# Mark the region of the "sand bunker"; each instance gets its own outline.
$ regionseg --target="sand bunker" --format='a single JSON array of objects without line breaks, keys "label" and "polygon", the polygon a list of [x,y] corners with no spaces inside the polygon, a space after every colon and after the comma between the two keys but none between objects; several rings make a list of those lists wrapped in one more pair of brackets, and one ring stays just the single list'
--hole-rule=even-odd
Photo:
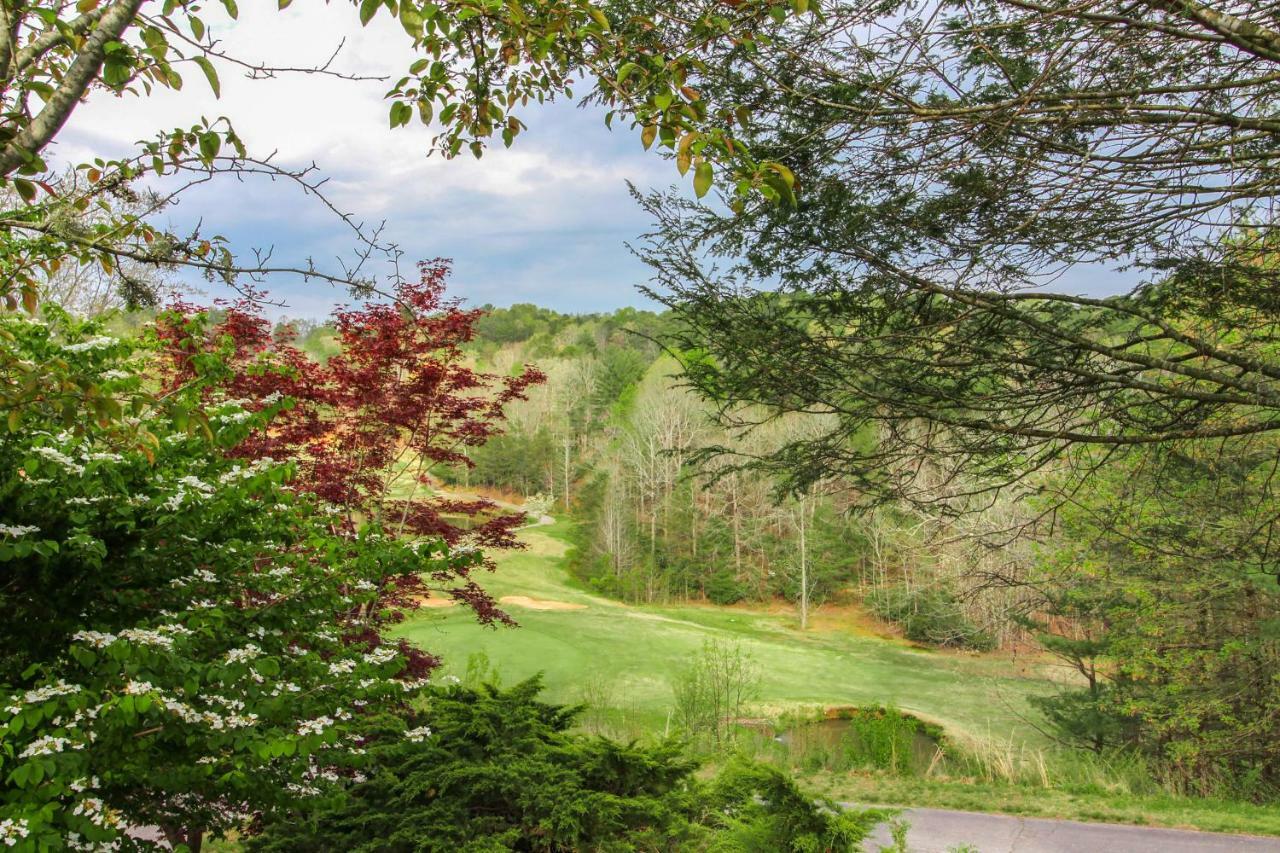
[{"label": "sand bunker", "polygon": [[413,599],[418,606],[428,608],[449,608],[457,605],[458,601],[452,598],[421,596],[417,596]]},{"label": "sand bunker", "polygon": [[531,610],[550,611],[561,611],[586,609],[586,605],[582,604],[532,598],[524,596],[505,596],[499,599],[500,604],[513,605]]}]

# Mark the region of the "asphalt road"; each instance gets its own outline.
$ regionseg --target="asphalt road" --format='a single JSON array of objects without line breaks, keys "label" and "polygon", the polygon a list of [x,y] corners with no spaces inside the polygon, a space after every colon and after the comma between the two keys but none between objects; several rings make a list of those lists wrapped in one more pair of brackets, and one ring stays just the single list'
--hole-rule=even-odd
[{"label": "asphalt road", "polygon": [[[904,809],[901,818],[909,824],[907,837],[909,853],[943,853],[956,850],[979,851],[983,853],[1280,853],[1280,839],[1134,826],[1091,823],[921,808]],[[882,825],[863,849],[871,853],[891,842],[888,828]]]}]

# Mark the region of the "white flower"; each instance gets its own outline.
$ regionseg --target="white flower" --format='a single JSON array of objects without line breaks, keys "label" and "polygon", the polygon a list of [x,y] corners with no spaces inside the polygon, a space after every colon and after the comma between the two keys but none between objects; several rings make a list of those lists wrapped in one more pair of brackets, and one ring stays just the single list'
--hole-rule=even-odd
[{"label": "white flower", "polygon": [[124,692],[129,695],[140,695],[149,694],[155,692],[155,688],[150,682],[130,680],[125,686]]},{"label": "white flower", "polygon": [[100,336],[75,344],[63,345],[62,349],[67,352],[76,353],[90,351],[109,347],[117,343],[117,339],[107,336]]},{"label": "white flower", "polygon": [[178,482],[206,495],[212,495],[215,491],[213,487],[194,476],[189,475],[179,478]]},{"label": "white flower", "polygon": [[246,715],[232,714],[227,719],[227,725],[231,728],[236,728],[251,727],[255,725],[260,717],[254,713],[250,713]]},{"label": "white flower", "polygon": [[95,798],[85,798],[75,808],[72,814],[84,816],[96,825],[103,827],[119,826],[119,817],[114,811],[105,806],[101,799]]},{"label": "white flower", "polygon": [[54,448],[53,447],[38,447],[32,448],[32,452],[49,460],[62,467],[66,470],[77,475],[84,473],[85,467]]},{"label": "white flower", "polygon": [[167,649],[173,649],[173,639],[155,630],[132,628],[120,631],[120,638],[132,641],[142,645],[152,646]]},{"label": "white flower", "polygon": [[117,636],[113,634],[89,630],[82,630],[72,635],[72,639],[78,641],[83,642],[98,648],[106,647],[116,640]]},{"label": "white flower", "polygon": [[121,454],[109,452],[91,452],[87,458],[92,461],[123,462],[124,458]]},{"label": "white flower", "polygon": [[21,819],[16,820],[6,819],[0,822],[0,843],[10,847],[16,846],[19,840],[26,838],[29,834],[28,821]]},{"label": "white flower", "polygon": [[40,528],[30,525],[18,525],[14,526],[8,525],[0,525],[0,534],[15,537],[20,537],[32,533],[39,532]]},{"label": "white flower", "polygon": [[411,742],[419,743],[431,736],[431,729],[427,726],[423,726],[418,728],[407,730],[404,734],[405,738]]},{"label": "white flower", "polygon": [[262,650],[257,645],[250,643],[243,647],[229,650],[226,654],[225,658],[225,662],[230,664],[246,662],[261,656]]},{"label": "white flower", "polygon": [[[49,735],[34,740],[20,753],[19,758],[25,758],[60,753],[71,743],[67,738]],[[82,748],[82,745],[76,745],[72,748]]]},{"label": "white flower", "polygon": [[357,663],[353,660],[342,660],[328,664],[329,672],[333,675],[338,675],[350,673],[355,669]]},{"label": "white flower", "polygon": [[393,647],[387,646],[380,646],[380,647],[364,655],[363,658],[366,663],[377,665],[385,664],[395,659],[399,654],[398,650]]},{"label": "white flower", "polygon": [[333,719],[326,716],[322,716],[315,719],[302,722],[297,729],[297,733],[301,736],[313,735],[318,735],[324,732],[329,726],[333,725]]},{"label": "white flower", "polygon": [[132,374],[126,371],[115,369],[110,369],[101,374],[102,378],[108,380],[118,380],[131,378]]},{"label": "white flower", "polygon": [[94,776],[90,778],[79,778],[68,784],[71,790],[78,793],[82,793],[90,789],[98,787],[99,783],[98,777]]},{"label": "white flower", "polygon": [[46,701],[51,698],[62,695],[68,695],[76,693],[82,689],[78,686],[69,684],[60,679],[56,684],[26,691],[23,696],[23,703],[32,704]]}]

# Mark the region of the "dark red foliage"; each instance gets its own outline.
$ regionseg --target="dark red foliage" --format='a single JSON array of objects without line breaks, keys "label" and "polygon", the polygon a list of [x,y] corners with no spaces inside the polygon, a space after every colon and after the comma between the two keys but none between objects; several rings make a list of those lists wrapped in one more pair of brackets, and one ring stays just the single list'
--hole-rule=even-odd
[{"label": "dark red foliage", "polygon": [[[546,376],[530,365],[518,377],[479,373],[467,364],[462,347],[473,339],[480,310],[467,310],[444,294],[450,263],[439,260],[419,264],[420,280],[397,286],[393,301],[373,301],[335,311],[333,319],[340,351],[321,365],[296,347],[292,334],[277,334],[251,298],[224,306],[221,318],[204,328],[198,324],[199,312],[190,305],[176,304],[156,325],[169,356],[169,384],[189,382],[202,368],[198,355],[217,352],[227,366],[218,386],[231,398],[245,400],[250,408],[259,408],[282,395],[295,403],[274,418],[269,429],[250,434],[233,452],[240,457],[294,460],[299,471],[293,488],[314,494],[338,508],[334,524],[349,531],[371,522],[392,535],[441,538],[452,547],[519,548],[514,532],[525,518],[484,499],[460,499],[433,494],[433,468],[471,464],[465,451],[501,432],[505,407]],[[454,578],[464,583],[447,593],[472,606],[483,621],[508,620],[470,578]],[[386,590],[396,604],[408,604],[410,588]]]}]

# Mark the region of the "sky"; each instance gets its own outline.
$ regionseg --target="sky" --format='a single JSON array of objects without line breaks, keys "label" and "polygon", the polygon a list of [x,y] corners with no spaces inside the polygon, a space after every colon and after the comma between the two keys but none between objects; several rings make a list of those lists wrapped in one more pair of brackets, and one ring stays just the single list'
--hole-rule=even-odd
[{"label": "sky", "polygon": [[[473,305],[530,302],[567,312],[605,311],[628,305],[657,307],[637,291],[649,272],[625,247],[651,225],[628,193],[627,180],[642,188],[665,187],[679,179],[670,163],[641,147],[638,135],[622,127],[610,133],[600,112],[565,103],[529,107],[522,116],[529,128],[510,149],[490,148],[479,162],[466,154],[452,161],[426,155],[435,129],[414,122],[393,132],[388,126],[387,82],[342,80],[331,76],[284,74],[270,80],[249,80],[242,69],[217,60],[223,94],[217,100],[196,66],[180,66],[186,84],[180,93],[162,89],[147,97],[98,93],[75,111],[60,136],[55,158],[72,163],[135,152],[139,141],[163,130],[190,126],[203,117],[228,116],[252,153],[293,169],[314,163],[327,181],[325,191],[338,208],[369,226],[385,222],[384,238],[400,246],[405,262],[446,256],[455,262],[450,292]],[[245,3],[234,23],[210,5],[204,20],[224,51],[246,61],[305,67],[321,64],[346,40],[332,67],[349,74],[400,77],[416,57],[401,27],[384,12],[361,29],[351,4],[299,0],[280,13],[272,3]],[[275,264],[302,267],[310,257],[325,271],[341,272],[337,257],[349,258],[357,245],[347,227],[328,209],[289,183],[225,178],[188,192],[161,217],[180,233],[200,223],[205,233],[223,234],[244,258],[255,248],[272,250]],[[278,275],[269,282],[270,295],[286,304],[269,312],[277,316],[319,318],[350,297],[332,285]],[[1123,290],[1131,283],[1100,267],[1075,267],[1056,283],[1058,289],[1099,295]],[[224,295],[203,284],[205,297]]]},{"label": "sky", "polygon": [[[399,245],[407,262],[446,256],[455,262],[450,292],[474,305],[531,302],[564,311],[585,312],[651,304],[635,288],[647,280],[647,270],[625,247],[650,224],[627,192],[628,179],[644,187],[670,184],[676,176],[669,164],[643,149],[636,134],[606,129],[601,112],[565,103],[530,107],[522,116],[529,128],[508,151],[498,144],[477,161],[468,154],[451,161],[426,156],[434,130],[414,120],[409,127],[389,130],[385,82],[355,82],[326,76],[291,74],[268,80],[247,80],[242,69],[219,63],[222,94],[216,99],[196,66],[178,66],[185,82],[180,94],[162,89],[148,97],[96,95],[77,109],[60,136],[57,159],[81,163],[95,156],[128,154],[157,131],[193,125],[200,117],[228,116],[253,155],[275,154],[277,164],[298,169],[313,162],[329,180],[325,190],[338,207],[366,224],[386,223],[385,238]],[[383,13],[362,30],[349,3],[328,5],[304,0],[279,13],[268,3],[242,4],[239,21],[214,17],[212,4],[204,19],[227,52],[246,60],[307,67],[322,64],[343,38],[347,39],[332,68],[353,74],[401,76],[415,57],[400,26]],[[275,263],[295,265],[312,256],[318,266],[337,272],[336,256],[349,258],[355,245],[348,230],[329,210],[286,183],[226,178],[191,191],[161,216],[180,231],[200,222],[205,232],[223,234],[244,255],[250,247],[272,248]],[[318,318],[348,298],[340,288],[281,276],[270,281],[271,294],[288,305],[273,313]]]}]

